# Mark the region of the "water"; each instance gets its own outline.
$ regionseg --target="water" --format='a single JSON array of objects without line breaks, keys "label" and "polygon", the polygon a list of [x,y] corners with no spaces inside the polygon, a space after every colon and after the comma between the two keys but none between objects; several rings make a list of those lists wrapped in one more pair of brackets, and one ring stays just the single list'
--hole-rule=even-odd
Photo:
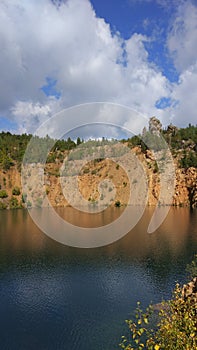
[{"label": "water", "polygon": [[[150,234],[146,233],[147,228],[153,209],[148,208],[137,226],[123,238],[115,243],[102,248],[90,249],[83,249],[67,247],[50,239],[37,228],[26,210],[0,211],[0,350],[7,350],[68,350],[110,350],[119,349],[118,345],[121,337],[127,330],[124,320],[130,316],[136,306],[136,302],[140,300],[145,308],[151,301],[155,303],[170,297],[175,281],[184,282],[186,278],[185,265],[189,263],[197,249],[197,211],[183,208],[171,208],[167,218],[157,232]],[[108,223],[110,218],[119,213],[120,209],[114,208],[113,212],[108,211],[106,215],[102,217],[103,223]],[[73,220],[73,213],[72,208],[58,210],[60,214],[68,219]],[[84,223],[91,227],[92,214],[85,214]],[[75,221],[80,219],[75,217]]]}]

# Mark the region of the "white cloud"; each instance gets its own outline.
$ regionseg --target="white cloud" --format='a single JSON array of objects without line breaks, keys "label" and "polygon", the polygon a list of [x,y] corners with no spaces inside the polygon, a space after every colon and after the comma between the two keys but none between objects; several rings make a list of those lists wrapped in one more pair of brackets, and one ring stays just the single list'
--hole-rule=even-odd
[{"label": "white cloud", "polygon": [[182,5],[178,7],[178,12],[177,10],[176,18],[173,23],[169,34],[168,41],[168,47],[174,59],[175,64],[178,70],[181,72],[186,69],[197,61],[196,47],[197,47],[197,6],[194,6],[190,1],[186,1]]},{"label": "white cloud", "polygon": [[[191,26],[188,22],[190,10],[184,12],[185,39],[190,38],[190,43],[184,52],[185,58],[181,58],[182,38],[178,34],[176,21],[169,35],[168,41],[169,49],[176,53],[175,60],[177,67],[187,67],[181,73],[181,82],[172,86],[167,79],[154,64],[150,63],[144,43],[150,39],[139,34],[134,34],[128,41],[123,41],[118,34],[112,35],[109,25],[102,18],[97,18],[89,0],[68,0],[58,8],[49,0],[32,1],[20,0],[1,0],[0,5],[0,68],[1,72],[0,87],[0,114],[5,115],[18,123],[18,131],[32,132],[46,119],[61,109],[80,103],[100,101],[106,101],[124,104],[146,114],[147,116],[156,115],[167,123],[169,116],[166,111],[158,110],[155,106],[156,101],[165,96],[182,100],[184,87],[192,80],[193,90],[196,86],[196,74],[190,67],[195,56],[192,46],[196,42],[196,38],[193,34],[195,17],[193,14]],[[57,80],[56,89],[62,94],[59,100],[45,95],[41,89],[46,83],[47,76]],[[183,107],[170,112],[175,114],[174,119],[178,120],[180,114],[182,119]],[[119,122],[128,127],[130,121],[124,116]],[[191,78],[186,72],[191,72]],[[114,122],[112,114],[110,121]]]},{"label": "white cloud", "polygon": [[168,42],[167,42],[169,50],[174,60],[175,66],[180,71],[179,82],[173,85],[171,98],[178,102],[174,108],[167,109],[171,115],[173,122],[180,126],[190,123],[196,124],[197,120],[196,106],[197,86],[197,55],[196,51],[197,43],[197,7],[189,1],[183,3],[177,8],[177,13],[168,37]]},{"label": "white cloud", "polygon": [[197,62],[195,65],[191,66],[180,75],[179,83],[174,85],[172,96],[174,100],[178,101],[177,105],[173,108],[169,109],[169,112],[173,118],[172,118],[176,125],[181,126],[190,123],[196,126],[197,122],[196,102],[197,92]]},{"label": "white cloud", "polygon": [[47,104],[42,104],[38,102],[32,103],[34,102],[22,101],[18,101],[11,110],[12,114],[12,117],[17,120],[18,126],[18,132],[21,133],[28,131],[32,133],[34,132],[38,125],[42,124],[45,120],[49,118],[55,113],[60,110],[59,106],[58,105],[58,101],[51,97],[47,102]]}]

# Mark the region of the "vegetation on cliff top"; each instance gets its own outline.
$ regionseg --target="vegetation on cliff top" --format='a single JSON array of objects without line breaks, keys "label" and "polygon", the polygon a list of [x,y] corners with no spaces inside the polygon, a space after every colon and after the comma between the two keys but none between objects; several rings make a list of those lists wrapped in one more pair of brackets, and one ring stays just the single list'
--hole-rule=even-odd
[{"label": "vegetation on cliff top", "polygon": [[[74,142],[70,137],[66,140],[54,140],[47,136],[44,138],[38,138],[40,137],[25,134],[19,135],[12,134],[9,132],[0,132],[0,168],[6,170],[15,165],[20,166],[24,156],[28,144],[32,139],[34,145],[32,153],[28,151],[28,162],[33,162],[40,159],[42,162],[42,157],[47,151],[48,155],[47,162],[53,163],[56,159],[63,160],[65,152],[75,148],[83,142],[79,137]],[[145,152],[152,144],[156,151],[162,148],[163,143],[158,136],[156,131],[159,131],[171,149],[174,156],[179,155],[179,166],[183,168],[193,167],[197,167],[197,126],[190,125],[185,128],[178,128],[172,125],[169,125],[166,130],[162,129],[161,124],[157,118],[153,117],[150,119],[148,132],[144,127],[141,135],[132,137],[126,140],[121,140],[122,142],[126,142],[131,147],[140,146],[142,151]],[[98,141],[91,141],[97,146]],[[102,142],[108,141],[103,138]]]}]

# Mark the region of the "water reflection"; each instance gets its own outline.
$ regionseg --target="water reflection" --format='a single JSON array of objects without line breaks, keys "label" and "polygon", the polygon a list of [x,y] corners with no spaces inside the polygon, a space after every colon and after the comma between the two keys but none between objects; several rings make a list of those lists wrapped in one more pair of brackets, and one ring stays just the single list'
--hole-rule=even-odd
[{"label": "water reflection", "polygon": [[[1,324],[0,333],[0,344],[2,349],[39,349],[56,350],[67,349],[78,350],[105,349],[110,350],[118,349],[118,345],[121,336],[124,332],[123,325],[124,320],[135,307],[139,299],[146,306],[150,301],[157,302],[169,297],[176,280],[183,281],[186,277],[185,266],[190,261],[197,248],[197,210],[192,212],[184,208],[171,208],[167,218],[156,232],[151,234],[147,234],[147,228],[154,209],[148,207],[136,227],[120,240],[110,245],[94,249],[82,249],[65,246],[51,239],[41,232],[33,222],[26,210],[0,211],[0,320]],[[73,212],[72,208],[59,209],[60,214],[74,223],[86,225],[92,227],[108,223],[120,215],[122,209],[118,208],[102,213],[98,216],[87,214],[79,219]],[[46,212],[42,211],[41,216]]]},{"label": "water reflection", "polygon": [[[138,223],[135,228],[131,230],[128,234],[117,242],[101,248],[93,249],[93,255],[101,250],[102,254],[113,255],[117,252],[124,251],[124,255],[128,258],[134,259],[138,257],[142,259],[148,255],[160,256],[164,251],[168,250],[173,257],[179,256],[183,250],[187,247],[191,240],[197,243],[197,216],[196,211],[191,211],[186,208],[171,208],[167,217],[159,229],[154,233],[148,235],[147,230],[150,218],[154,210],[153,208],[147,208],[142,218]],[[1,251],[9,250],[14,253],[20,250],[35,252],[44,251],[47,246],[51,253],[56,254],[61,250],[65,251],[74,250],[76,254],[83,255],[83,251],[87,251],[87,249],[80,249],[64,246],[50,239],[44,234],[39,229],[33,222],[27,210],[13,210],[11,211],[0,211],[0,243]],[[76,225],[84,227],[92,227],[103,226],[115,220],[121,213],[123,209],[115,208],[96,214],[83,213],[79,212],[79,216],[76,215],[76,211],[69,207],[65,209],[58,209],[59,214],[66,220]],[[45,209],[37,209],[38,213],[42,212],[42,217],[51,210],[47,208]],[[128,222],[131,217],[127,216]]]}]

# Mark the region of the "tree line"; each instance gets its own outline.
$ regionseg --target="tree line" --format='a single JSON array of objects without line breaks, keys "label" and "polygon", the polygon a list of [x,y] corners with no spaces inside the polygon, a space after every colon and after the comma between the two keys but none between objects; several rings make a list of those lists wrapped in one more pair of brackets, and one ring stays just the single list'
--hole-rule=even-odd
[{"label": "tree line", "polygon": [[[6,170],[15,165],[20,166],[24,158],[26,150],[30,142],[34,146],[28,149],[28,158],[24,161],[33,162],[38,161],[42,162],[47,155],[47,162],[53,163],[57,159],[61,160],[64,159],[64,152],[71,150],[82,144],[86,145],[87,142],[95,143],[95,146],[112,142],[115,140],[108,141],[103,137],[101,141],[93,140],[84,142],[79,136],[75,141],[69,137],[66,139],[55,140],[47,136],[43,138],[29,134],[23,134],[19,135],[8,132],[0,132],[0,168]],[[146,152],[149,148],[158,151],[164,148],[164,141],[167,143],[173,154],[175,156],[180,153],[179,166],[183,168],[193,167],[197,167],[197,126],[189,124],[186,128],[178,128],[171,124],[166,128],[162,128],[160,121],[155,117],[149,119],[149,124],[148,131],[145,127],[141,133],[125,140],[125,139],[120,140],[121,142],[126,143],[130,148],[137,146],[141,147],[142,152]]]}]

